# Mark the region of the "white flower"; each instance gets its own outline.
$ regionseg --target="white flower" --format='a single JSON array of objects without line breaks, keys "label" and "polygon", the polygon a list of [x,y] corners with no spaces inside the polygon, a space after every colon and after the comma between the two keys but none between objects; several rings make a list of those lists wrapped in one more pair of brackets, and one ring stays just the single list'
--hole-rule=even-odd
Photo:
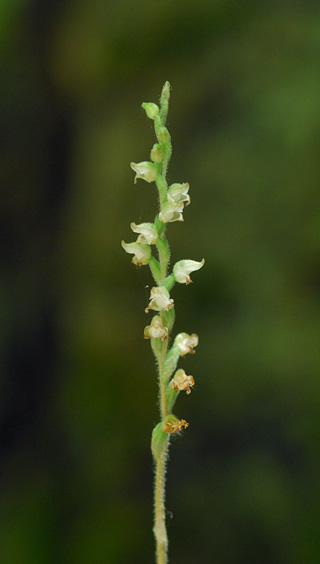
[{"label": "white flower", "polygon": [[169,201],[166,201],[162,207],[162,209],[159,215],[160,220],[164,223],[178,221],[183,221],[183,217],[182,212],[184,207],[184,203],[175,204],[171,205]]},{"label": "white flower", "polygon": [[150,245],[156,243],[158,239],[158,235],[155,227],[154,224],[150,223],[143,223],[136,225],[133,221],[130,225],[130,226],[133,232],[141,234],[144,238],[147,244]]},{"label": "white flower", "polygon": [[147,117],[153,120],[155,119],[155,118],[159,113],[159,108],[156,104],[152,103],[142,103],[142,108],[145,110]]},{"label": "white flower", "polygon": [[186,391],[186,392],[188,396],[191,392],[190,385],[191,387],[195,384],[194,379],[191,375],[187,375],[183,369],[179,369],[175,374],[173,378],[170,383],[170,385],[176,392],[181,391]]},{"label": "white flower", "polygon": [[157,311],[165,310],[167,311],[173,307],[174,301],[170,297],[168,290],[163,286],[158,287],[152,287],[150,294],[150,302],[148,306],[145,310],[146,314],[151,309]]},{"label": "white flower", "polygon": [[205,259],[200,262],[186,259],[179,261],[174,265],[173,270],[174,277],[177,282],[182,283],[188,284],[192,282],[190,276],[189,276],[191,272],[198,270],[204,265]]},{"label": "white flower", "polygon": [[160,316],[154,316],[150,325],[145,328],[144,333],[144,337],[145,339],[152,338],[159,338],[163,341],[167,338],[168,334],[168,329],[167,327],[163,327]]},{"label": "white flower", "polygon": [[189,189],[189,185],[188,183],[184,183],[180,184],[176,183],[170,186],[168,190],[168,194],[167,195],[169,203],[172,205],[184,203],[187,205],[191,204],[190,203],[190,197],[188,193]]},{"label": "white flower", "polygon": [[151,257],[151,250],[148,244],[141,242],[140,235],[136,242],[130,243],[128,244],[121,240],[121,244],[125,251],[130,254],[133,254],[132,262],[137,266],[146,265],[148,264]]},{"label": "white flower", "polygon": [[189,187],[189,183],[180,184],[176,183],[169,187],[167,195],[167,199],[163,205],[161,211],[159,215],[160,220],[164,223],[178,221],[183,221],[183,217],[182,213],[184,208],[184,204],[188,205],[190,202],[190,197],[188,193]]},{"label": "white flower", "polygon": [[142,179],[150,183],[156,180],[157,171],[156,167],[153,163],[149,162],[133,163],[133,161],[130,165],[133,171],[137,173],[136,174],[134,181],[135,184],[140,177]]},{"label": "white flower", "polygon": [[184,356],[185,354],[190,353],[194,354],[196,352],[192,349],[198,345],[198,341],[199,341],[198,335],[194,334],[190,335],[184,332],[182,333],[181,333],[176,336],[174,344],[178,347],[180,355],[180,356]]}]

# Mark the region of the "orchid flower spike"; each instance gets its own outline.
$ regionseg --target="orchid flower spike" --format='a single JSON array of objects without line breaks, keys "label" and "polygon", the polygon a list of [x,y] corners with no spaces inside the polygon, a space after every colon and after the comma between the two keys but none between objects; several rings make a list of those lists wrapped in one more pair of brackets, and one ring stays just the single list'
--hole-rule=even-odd
[{"label": "orchid flower spike", "polygon": [[194,271],[198,270],[204,265],[205,259],[203,259],[200,262],[186,259],[179,261],[174,265],[173,270],[174,277],[177,282],[182,283],[188,284],[192,281],[190,277],[190,273]]},{"label": "orchid flower spike", "polygon": [[155,463],[154,514],[154,531],[156,543],[156,563],[167,564],[168,560],[167,556],[168,544],[165,520],[165,477],[167,456],[170,440],[169,435],[188,427],[188,423],[183,419],[179,419],[171,412],[181,390],[189,395],[194,384],[194,378],[182,369],[177,367],[180,358],[193,352],[198,343],[197,334],[179,333],[170,345],[170,337],[175,319],[174,302],[169,293],[176,282],[188,285],[191,281],[190,274],[203,266],[204,261],[180,260],[170,268],[170,247],[168,239],[169,224],[173,222],[183,222],[184,207],[190,204],[189,186],[187,182],[168,185],[167,172],[172,151],[171,136],[166,124],[171,90],[170,84],[166,81],[161,92],[159,105],[150,102],[141,104],[147,117],[154,122],[155,142],[151,149],[149,160],[138,163],[132,162],[130,165],[135,174],[134,183],[141,179],[149,183],[154,182],[158,193],[159,206],[150,218],[155,217],[154,222],[133,223],[129,224],[133,232],[139,235],[134,243],[121,243],[125,251],[133,255],[132,262],[136,265],[148,265],[153,278],[148,305],[144,312],[154,311],[151,323],[144,328],[144,338],[150,340],[151,348],[156,360],[159,389],[160,420],[155,426],[152,433],[151,448]]}]

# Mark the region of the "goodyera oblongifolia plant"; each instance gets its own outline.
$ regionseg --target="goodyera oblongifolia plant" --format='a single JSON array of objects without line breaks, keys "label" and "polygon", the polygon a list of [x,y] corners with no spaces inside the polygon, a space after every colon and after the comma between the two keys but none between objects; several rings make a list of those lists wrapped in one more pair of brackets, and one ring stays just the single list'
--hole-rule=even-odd
[{"label": "goodyera oblongifolia plant", "polygon": [[[163,88],[160,100],[160,108],[155,103],[143,103],[142,106],[148,118],[154,121],[154,127],[157,140],[151,150],[150,161],[130,164],[135,174],[134,184],[140,178],[149,183],[155,182],[159,197],[159,210],[153,223],[147,222],[138,224],[131,223],[131,231],[138,234],[137,241],[130,243],[121,242],[125,251],[133,255],[132,261],[136,266],[149,265],[155,284],[151,289],[149,303],[145,310],[145,313],[156,312],[151,321],[144,329],[144,337],[150,340],[158,370],[160,409],[161,421],[153,428],[151,446],[155,464],[154,513],[154,532],[156,543],[156,564],[166,564],[168,543],[165,521],[165,471],[170,435],[180,431],[188,426],[187,422],[173,414],[173,408],[180,391],[185,391],[188,396],[194,384],[193,376],[187,375],[182,368],[176,370],[179,358],[193,352],[198,343],[198,338],[196,334],[181,333],[176,336],[170,349],[168,347],[175,316],[174,309],[174,301],[169,294],[176,282],[188,285],[191,281],[190,274],[203,266],[204,262],[186,259],[176,262],[171,273],[168,273],[170,250],[166,234],[167,223],[183,220],[184,205],[190,205],[189,183],[175,183],[169,186],[166,179],[168,164],[172,151],[170,134],[165,125],[168,111],[170,92],[170,85],[167,81]],[[151,252],[155,247],[157,251],[157,259]]]}]

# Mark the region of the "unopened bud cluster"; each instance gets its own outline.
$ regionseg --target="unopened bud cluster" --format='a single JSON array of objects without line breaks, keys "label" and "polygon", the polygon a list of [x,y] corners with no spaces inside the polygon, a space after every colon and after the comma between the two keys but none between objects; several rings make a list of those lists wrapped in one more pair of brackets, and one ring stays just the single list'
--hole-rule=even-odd
[{"label": "unopened bud cluster", "polygon": [[[180,391],[184,391],[189,395],[194,384],[193,376],[187,375],[183,369],[176,369],[179,358],[189,353],[195,353],[194,349],[198,344],[198,338],[196,334],[181,333],[177,335],[169,352],[168,343],[174,320],[174,301],[170,294],[174,283],[187,284],[191,282],[190,274],[203,266],[204,258],[200,261],[184,259],[175,263],[171,273],[168,273],[170,251],[166,233],[166,224],[183,220],[184,207],[190,204],[189,186],[187,182],[167,184],[166,175],[168,164],[171,154],[171,136],[165,124],[169,105],[170,85],[166,82],[163,89],[159,105],[152,103],[143,103],[142,107],[149,119],[153,120],[157,141],[151,149],[150,160],[129,165],[135,173],[134,184],[139,179],[155,184],[158,190],[159,209],[154,222],[130,223],[131,230],[138,235],[136,241],[129,243],[121,242],[125,252],[133,255],[132,261],[136,266],[149,265],[156,285],[151,288],[149,302],[145,309],[146,313],[152,311],[156,312],[149,325],[145,326],[144,337],[150,340],[159,368],[162,419],[161,430],[165,433],[175,433],[188,425],[185,420],[176,418],[171,412],[176,398]],[[159,436],[160,428],[155,435]]]}]

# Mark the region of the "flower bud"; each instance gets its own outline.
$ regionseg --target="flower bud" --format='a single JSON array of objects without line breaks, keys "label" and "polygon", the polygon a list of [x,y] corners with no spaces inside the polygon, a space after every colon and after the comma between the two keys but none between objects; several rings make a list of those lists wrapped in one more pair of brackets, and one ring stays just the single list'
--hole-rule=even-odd
[{"label": "flower bud", "polygon": [[145,339],[154,338],[158,339],[159,337],[163,342],[168,336],[168,329],[167,327],[163,327],[160,316],[154,316],[150,325],[146,327],[145,328],[144,333],[144,337]]},{"label": "flower bud", "polygon": [[143,179],[149,183],[155,181],[157,174],[157,170],[155,164],[148,162],[135,163],[131,162],[130,165],[133,171],[137,173],[136,174],[134,181],[135,184],[139,178]]},{"label": "flower bud", "polygon": [[137,266],[146,265],[148,264],[151,257],[151,250],[148,244],[139,242],[139,237],[136,242],[130,243],[128,244],[121,240],[121,244],[125,251],[130,254],[133,254],[132,262]]},{"label": "flower bud", "polygon": [[184,420],[180,420],[172,414],[171,414],[167,416],[166,417],[162,425],[162,430],[167,433],[174,433],[183,429],[184,428],[188,427],[189,424]]},{"label": "flower bud", "polygon": [[150,157],[153,162],[157,163],[161,163],[164,159],[164,153],[163,146],[160,144],[154,144],[154,145],[151,151]]},{"label": "flower bud", "polygon": [[159,108],[156,104],[152,103],[142,103],[142,108],[145,110],[147,117],[153,120],[155,119],[155,118],[159,113]]},{"label": "flower bud", "polygon": [[183,369],[179,369],[175,374],[172,380],[171,379],[170,385],[176,392],[181,391],[186,391],[186,392],[188,396],[191,392],[190,385],[191,387],[195,384],[194,379],[191,375],[187,375]]},{"label": "flower bud", "polygon": [[176,336],[174,343],[174,345],[178,347],[180,355],[180,356],[184,356],[184,355],[189,353],[193,354],[196,352],[192,349],[198,345],[198,341],[199,341],[198,335],[194,334],[190,335],[186,333],[181,333]]},{"label": "flower bud", "polygon": [[168,194],[167,195],[169,203],[172,205],[184,203],[187,205],[191,204],[190,203],[190,197],[188,193],[189,188],[189,184],[188,183],[184,183],[180,184],[179,183],[175,183],[170,186],[168,190]]},{"label": "flower bud", "polygon": [[170,297],[168,290],[163,286],[158,287],[152,287],[150,294],[150,302],[148,306],[145,310],[146,314],[151,309],[157,311],[165,310],[167,311],[173,307],[174,301]]},{"label": "flower bud", "polygon": [[142,223],[137,225],[133,221],[130,225],[130,226],[133,232],[137,233],[142,234],[145,240],[148,245],[154,244],[156,243],[158,239],[158,235],[155,227],[154,224],[150,223]]},{"label": "flower bud", "polygon": [[202,267],[205,261],[203,258],[201,262],[186,259],[179,261],[174,265],[173,269],[173,273],[177,282],[182,283],[188,284],[192,282],[190,276],[189,276],[191,272],[198,270]]},{"label": "flower bud", "polygon": [[166,81],[163,87],[161,94],[161,101],[160,99],[161,104],[168,103],[170,96],[170,85],[169,81]]},{"label": "flower bud", "polygon": [[166,201],[163,205],[160,213],[159,214],[159,219],[164,223],[178,221],[184,221],[182,213],[183,211],[184,205],[183,203],[179,204],[173,204],[173,205],[168,201]]},{"label": "flower bud", "polygon": [[158,132],[157,135],[158,141],[161,143],[167,143],[170,141],[171,137],[169,132],[167,128],[163,126],[161,127],[160,127]]}]

